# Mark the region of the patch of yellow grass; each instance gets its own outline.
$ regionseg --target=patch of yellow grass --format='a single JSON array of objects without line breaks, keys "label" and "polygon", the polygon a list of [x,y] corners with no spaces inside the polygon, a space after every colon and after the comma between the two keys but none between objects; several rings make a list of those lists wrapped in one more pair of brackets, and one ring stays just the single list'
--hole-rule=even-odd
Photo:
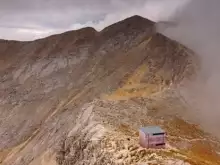
[{"label": "patch of yellow grass", "polygon": [[1,164],[10,152],[10,149],[5,149],[7,150],[0,151],[0,164]]},{"label": "patch of yellow grass", "polygon": [[111,94],[109,95],[104,95],[103,99],[114,100],[126,100],[137,97],[146,97],[150,95],[159,91],[161,87],[159,85],[155,84],[141,83],[141,81],[144,77],[149,71],[147,64],[143,64],[138,68],[134,71],[134,72],[128,79],[121,88],[118,89]]},{"label": "patch of yellow grass", "polygon": [[125,84],[125,85],[129,85],[133,84],[132,85],[140,83],[140,82],[146,73],[149,72],[149,69],[147,65],[145,64],[143,64],[130,76]]},{"label": "patch of yellow grass", "polygon": [[28,165],[58,165],[58,163],[56,161],[56,157],[54,153],[49,151],[46,152],[41,155],[41,156],[36,159],[35,159]]},{"label": "patch of yellow grass", "polygon": [[[12,159],[13,159],[13,157],[23,149],[24,149],[25,146],[36,136],[39,131],[39,129],[35,131],[27,140],[20,144],[12,148],[7,149],[4,151],[2,152],[6,154],[4,158],[3,156],[4,159],[2,159],[2,163],[6,163]],[[1,151],[0,154],[1,156]]]},{"label": "patch of yellow grass", "polygon": [[[184,142],[188,143],[187,147],[184,149],[180,147],[180,152],[181,154],[186,156],[187,157],[187,161],[193,165],[219,165],[220,163],[220,156],[216,152],[219,148],[218,149],[219,146],[214,144],[211,139],[206,139],[206,134],[202,131],[195,125],[188,123],[181,119],[177,118],[173,119],[175,120],[170,121],[165,124],[165,128],[167,129],[168,135],[168,141],[178,146],[178,143]],[[169,137],[169,135],[175,137]]]}]

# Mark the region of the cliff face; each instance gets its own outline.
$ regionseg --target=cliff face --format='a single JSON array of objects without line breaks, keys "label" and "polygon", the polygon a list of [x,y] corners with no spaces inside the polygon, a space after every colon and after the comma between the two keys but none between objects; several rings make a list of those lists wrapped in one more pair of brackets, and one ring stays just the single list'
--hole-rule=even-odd
[{"label": "cliff face", "polygon": [[[30,42],[0,41],[0,133],[0,163],[7,165],[22,165],[29,164],[33,165],[76,164],[117,164],[121,163],[128,164],[146,162],[153,160],[163,163],[185,160],[189,163],[217,163],[218,155],[215,151],[208,153],[205,157],[201,157],[200,149],[188,147],[189,144],[193,146],[208,136],[193,125],[187,123],[179,117],[186,108],[181,100],[176,97],[174,87],[185,80],[189,80],[195,71],[194,56],[188,49],[160,34],[156,33],[153,22],[138,16],[135,16],[112,25],[99,32],[91,28],[86,28],[61,34]],[[160,125],[170,132],[169,142],[176,150],[171,147],[164,151],[158,151],[152,156],[150,151],[139,149],[136,131],[140,126],[155,124]],[[214,142],[203,140],[205,147],[212,147]],[[179,143],[173,145],[174,140]],[[192,152],[185,152],[192,148]],[[184,151],[178,149],[185,147]],[[136,151],[134,154],[132,158],[132,151]]]}]

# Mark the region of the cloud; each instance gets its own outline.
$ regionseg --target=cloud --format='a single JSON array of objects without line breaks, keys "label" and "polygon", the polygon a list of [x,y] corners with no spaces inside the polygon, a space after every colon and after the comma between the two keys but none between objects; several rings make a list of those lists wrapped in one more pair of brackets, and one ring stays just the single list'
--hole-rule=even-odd
[{"label": "cloud", "polygon": [[220,105],[219,101],[220,95],[220,76],[219,72],[220,68],[220,54],[219,56],[220,48],[220,16],[220,9],[219,11],[220,1],[218,0],[194,0],[189,3],[183,8],[172,16],[169,21],[171,21],[174,23],[171,27],[168,23],[165,27],[163,24],[158,26],[158,30],[169,37],[180,42],[188,47],[192,49],[197,53],[200,58],[201,64],[201,68],[198,73],[197,78],[192,84],[186,88],[181,90],[185,98],[192,107],[192,111],[194,112],[194,116],[198,118],[203,126],[208,127],[208,129],[212,131],[220,137],[219,125],[220,109]]},{"label": "cloud", "polygon": [[[91,26],[99,30],[111,24],[133,15],[140,15],[148,18],[154,20],[158,20],[160,16],[162,18],[169,17],[176,8],[181,4],[188,0],[134,0],[129,0],[73,0],[2,0],[0,3],[0,38],[22,40],[32,40],[38,38],[44,37],[48,35],[56,33],[63,32],[67,30],[72,30],[87,26]],[[7,34],[3,33],[6,31],[9,33]]]},{"label": "cloud", "polygon": [[54,33],[54,31],[38,30],[34,29],[22,28],[4,28],[0,27],[0,38],[12,40],[20,40],[24,41],[33,40],[46,36],[50,35]]}]

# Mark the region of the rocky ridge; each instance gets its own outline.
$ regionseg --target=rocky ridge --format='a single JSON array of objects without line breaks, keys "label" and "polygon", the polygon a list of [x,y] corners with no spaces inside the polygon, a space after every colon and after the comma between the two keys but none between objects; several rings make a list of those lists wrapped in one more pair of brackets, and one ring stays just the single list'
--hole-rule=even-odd
[{"label": "rocky ridge", "polygon": [[[196,57],[190,50],[179,44],[156,32],[153,22],[138,16],[135,16],[109,26],[99,33],[92,28],[86,28],[61,34],[30,42],[0,41],[0,112],[0,164],[7,165],[40,165],[99,164],[135,164],[139,163],[164,164],[180,163],[205,165],[207,164],[219,164],[219,142],[212,136],[202,131],[196,126],[187,122],[188,116],[187,112],[188,108],[180,98],[176,89],[179,84],[190,80],[196,71]],[[150,124],[159,124],[170,133],[168,146],[166,150],[153,151],[141,149],[137,143],[137,128]],[[207,150],[211,152],[202,153]]]}]

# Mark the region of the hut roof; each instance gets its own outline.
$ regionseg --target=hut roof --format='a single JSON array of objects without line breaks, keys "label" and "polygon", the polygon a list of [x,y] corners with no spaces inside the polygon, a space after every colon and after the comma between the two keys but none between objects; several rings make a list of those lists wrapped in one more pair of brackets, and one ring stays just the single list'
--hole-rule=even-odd
[{"label": "hut roof", "polygon": [[146,127],[142,127],[140,130],[146,134],[154,134],[161,133],[165,133],[165,131],[159,127],[157,126],[150,126]]}]

